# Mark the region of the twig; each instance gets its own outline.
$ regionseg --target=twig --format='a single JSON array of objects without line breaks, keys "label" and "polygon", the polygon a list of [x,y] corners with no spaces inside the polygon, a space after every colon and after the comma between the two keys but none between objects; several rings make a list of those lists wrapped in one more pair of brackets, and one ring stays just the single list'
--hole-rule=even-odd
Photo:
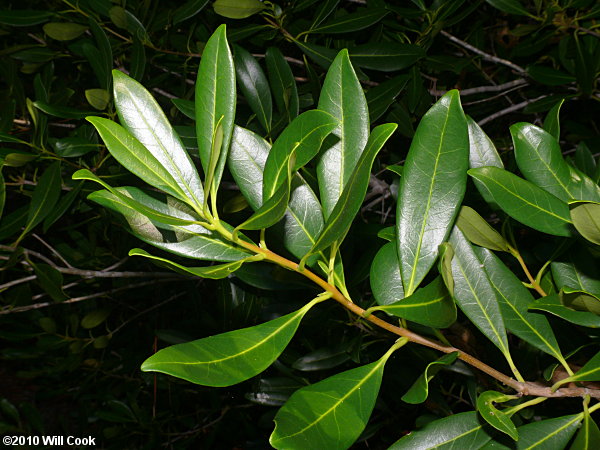
[{"label": "twig", "polygon": [[442,30],[439,32],[453,42],[491,62],[504,65],[512,69],[521,74],[526,74],[526,70],[522,67],[509,61],[495,56],[487,53],[469,44]]},{"label": "twig", "polygon": [[548,95],[543,95],[533,99],[529,99],[517,104],[511,106],[495,113],[479,121],[478,124],[482,126],[496,119],[505,115],[519,110],[524,108],[528,105],[544,98]]},{"label": "twig", "polygon": [[2,285],[0,285],[0,291],[7,289],[16,285],[31,281],[37,278],[36,275],[32,275],[26,277],[14,280],[6,283]]},{"label": "twig", "polygon": [[[497,85],[483,86],[461,90],[460,91],[461,97],[483,93],[492,92],[499,92],[517,87],[523,87],[527,85],[527,81],[523,78],[518,78],[518,79],[505,83]],[[447,91],[431,89],[429,91],[431,95],[436,96],[443,96]]]},{"label": "twig", "polygon": [[55,249],[49,244],[45,241],[39,236],[35,233],[32,233],[32,236],[38,240],[63,262],[63,264],[69,268],[73,268],[73,266],[69,264],[69,262]]},{"label": "twig", "polygon": [[135,320],[142,315],[147,313],[162,306],[183,296],[187,292],[180,292],[157,304],[140,312],[121,324],[116,329],[111,332],[113,335],[125,326]]}]

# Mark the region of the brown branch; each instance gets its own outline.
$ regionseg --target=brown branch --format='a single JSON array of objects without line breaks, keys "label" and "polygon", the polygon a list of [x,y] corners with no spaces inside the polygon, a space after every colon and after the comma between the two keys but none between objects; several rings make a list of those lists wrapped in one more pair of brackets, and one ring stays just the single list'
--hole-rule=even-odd
[{"label": "brown branch", "polygon": [[496,119],[505,115],[519,110],[524,108],[528,105],[544,98],[548,95],[542,95],[534,99],[529,99],[517,104],[513,105],[495,113],[479,121],[478,124],[482,126]]}]

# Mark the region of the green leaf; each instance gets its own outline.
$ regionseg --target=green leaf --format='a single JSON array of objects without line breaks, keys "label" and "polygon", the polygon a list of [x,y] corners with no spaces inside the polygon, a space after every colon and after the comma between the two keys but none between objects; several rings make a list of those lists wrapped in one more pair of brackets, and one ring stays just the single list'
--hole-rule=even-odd
[{"label": "green leaf", "polygon": [[456,306],[448,292],[441,277],[437,277],[435,280],[425,287],[418,289],[411,295],[407,297],[385,305],[368,308],[367,313],[371,313],[374,311],[381,311],[427,326],[435,328],[446,328],[456,321]]},{"label": "green leaf", "polygon": [[89,104],[93,107],[98,110],[105,110],[110,100],[110,96],[109,92],[104,89],[89,89],[85,91],[85,96]]},{"label": "green leaf", "polygon": [[31,10],[27,9],[19,10],[5,10],[0,11],[0,24],[3,24],[13,26],[32,26],[44,23],[54,16],[54,12],[46,10]]},{"label": "green leaf", "polygon": [[84,316],[81,320],[81,326],[86,329],[91,329],[96,327],[103,323],[107,319],[110,314],[110,309],[103,308],[92,311]]},{"label": "green leaf", "polygon": [[468,128],[470,149],[469,152],[469,164],[470,168],[474,168],[488,166],[494,166],[502,169],[504,166],[501,158],[491,140],[479,126],[470,116],[466,116]]},{"label": "green leaf", "polygon": [[337,120],[325,111],[313,110],[303,113],[293,120],[280,135],[273,145],[270,151],[264,167],[263,178],[263,199],[269,199],[284,182],[287,175],[287,169],[292,153],[295,157],[295,161],[290,170],[295,171],[304,166],[317,154],[324,140],[338,125]]},{"label": "green leaf", "polygon": [[251,16],[263,10],[265,6],[261,1],[257,0],[216,0],[213,4],[214,12],[224,17],[232,19],[243,19]]},{"label": "green leaf", "polygon": [[529,305],[529,310],[534,310],[547,312],[557,316],[564,320],[575,324],[592,328],[600,328],[600,317],[593,313],[582,311],[577,311],[567,307],[562,304],[559,294],[553,294],[537,299]]},{"label": "green leaf", "polygon": [[573,442],[569,448],[569,450],[593,450],[600,447],[600,430],[597,425],[588,412],[586,408],[582,425]]},{"label": "green leaf", "polygon": [[304,33],[316,34],[314,33],[332,34],[345,33],[357,31],[367,28],[375,24],[384,18],[391,11],[381,8],[363,8],[356,12],[344,15],[331,20],[326,23],[308,30]]},{"label": "green leaf", "polygon": [[52,212],[59,198],[61,190],[61,173],[60,162],[57,161],[50,165],[39,179],[37,185],[34,189],[28,211],[25,227],[16,242],[17,243],[30,231],[41,222]]},{"label": "green leaf", "polygon": [[583,417],[583,413],[555,418],[543,420],[518,427],[517,430],[519,437],[516,447],[517,450],[533,449],[561,449],[565,448],[579,427],[579,424]]},{"label": "green leaf", "polygon": [[406,393],[402,397],[403,401],[410,404],[418,404],[422,403],[427,399],[429,390],[429,383],[439,371],[445,367],[454,363],[460,353],[456,352],[452,352],[441,357],[435,361],[428,364],[423,374],[417,379]]},{"label": "green leaf", "polygon": [[527,11],[519,0],[486,0],[487,3],[491,5],[497,9],[506,13],[512,14],[519,15],[531,16],[531,14]]},{"label": "green leaf", "polygon": [[[573,375],[564,379],[560,381],[560,385],[570,382],[591,381],[600,381],[600,351],[595,356],[590,359],[584,366]],[[558,386],[558,382],[556,386],[554,387]]]},{"label": "green leaf", "polygon": [[[181,200],[192,203],[199,207],[203,206],[204,196],[201,179],[189,155],[159,105],[149,92],[138,82],[119,71],[113,70],[113,83],[115,103],[122,125],[144,146],[144,154],[152,158],[145,158],[148,168],[144,171],[151,170],[157,161],[161,166],[157,172],[161,173],[168,172],[170,176],[168,181],[173,191],[177,191]],[[131,168],[120,162],[133,172]],[[134,173],[144,179],[142,175]],[[176,187],[172,185],[174,179]]]},{"label": "green leaf", "polygon": [[505,326],[509,331],[525,341],[559,360],[564,361],[560,348],[548,321],[543,315],[527,312],[528,306],[534,302],[534,298],[530,292],[507,266],[492,252],[486,249],[474,248],[475,252],[486,269],[488,276],[497,296]]},{"label": "green leaf", "polygon": [[299,100],[296,83],[292,72],[281,51],[275,47],[271,47],[267,49],[265,57],[271,89],[278,109],[286,118],[286,122],[290,122],[299,114]]},{"label": "green leaf", "polygon": [[437,259],[438,246],[446,240],[458,211],[466,189],[469,148],[467,124],[460,102],[458,91],[453,90],[443,96],[423,117],[418,127],[407,157],[400,183],[398,198],[397,221],[398,251],[405,294],[411,296]]},{"label": "green leaf", "polygon": [[295,312],[286,315],[262,324],[213,336],[182,344],[175,345],[161,350],[146,360],[140,368],[145,372],[151,371],[165,373],[200,385],[218,387],[230,386],[248,379],[260,373],[272,364],[283,351],[294,335],[304,315],[321,299],[317,298]]},{"label": "green leaf", "polygon": [[121,164],[131,172],[153,186],[164,191],[185,202],[189,201],[189,197],[185,193],[164,165],[137,139],[124,128],[116,123],[104,118],[92,117],[88,117],[87,120],[94,125],[113,157]]},{"label": "green leaf", "polygon": [[531,65],[527,67],[527,73],[533,80],[545,85],[552,86],[558,86],[571,83],[577,79],[574,76],[562,71],[557,70],[549,67],[538,65]]},{"label": "green leaf", "polygon": [[[196,128],[200,157],[203,169],[207,174],[210,164],[214,137],[219,123],[222,128],[223,138],[212,184],[216,192],[220,182],[225,164],[233,130],[236,105],[235,72],[233,60],[227,42],[225,25],[221,25],[206,43],[198,71],[195,93]],[[244,2],[235,2],[241,6]]]},{"label": "green leaf", "polygon": [[452,273],[454,281],[454,297],[457,304],[474,325],[489,339],[494,343],[509,360],[510,356],[504,323],[496,295],[486,272],[470,244],[459,229],[454,227],[449,241],[455,252],[452,262]]},{"label": "green leaf", "polygon": [[43,231],[45,234],[52,224],[62,217],[69,208],[73,202],[78,196],[83,186],[83,183],[78,183],[75,187],[59,200],[55,207],[45,218],[43,224]]},{"label": "green leaf", "polygon": [[85,111],[65,106],[57,105],[50,105],[44,102],[40,101],[36,101],[32,103],[36,108],[49,115],[66,119],[81,119],[100,114],[96,111]]},{"label": "green leaf", "polygon": [[272,114],[272,102],[271,93],[267,79],[262,69],[254,57],[248,52],[239,46],[235,46],[234,50],[235,62],[235,68],[239,87],[252,110],[265,131],[269,134],[271,130]]},{"label": "green leaf", "polygon": [[74,158],[82,156],[92,151],[99,149],[100,145],[84,138],[78,137],[65,137],[67,138],[55,139],[49,139],[49,142],[54,149],[57,155],[66,158]]},{"label": "green leaf", "polygon": [[594,180],[597,184],[599,180],[596,175],[597,169],[597,165],[593,155],[585,143],[581,142],[576,148],[575,157],[575,163],[578,169]]},{"label": "green leaf", "polygon": [[383,115],[394,102],[396,98],[404,89],[408,81],[408,77],[404,75],[401,75],[385,81],[374,87],[368,90],[365,96],[366,98],[368,107],[370,122],[373,123]]},{"label": "green leaf", "polygon": [[550,193],[564,201],[579,200],[600,201],[600,189],[593,181],[583,174],[573,172],[572,167],[563,159],[561,150],[556,138],[539,127],[526,123],[517,123],[510,128],[515,150],[515,157],[518,165],[525,178]]},{"label": "green leaf", "polygon": [[558,141],[560,138],[560,120],[559,115],[561,107],[564,103],[564,99],[562,99],[552,107],[545,117],[543,124],[543,129],[551,135]]},{"label": "green leaf", "polygon": [[292,368],[302,371],[315,371],[331,369],[340,365],[349,360],[350,356],[346,350],[336,350],[328,347],[324,347],[311,352],[310,353],[299,358],[292,364]]},{"label": "green leaf", "polygon": [[590,252],[583,248],[579,248],[570,252],[564,260],[558,261],[553,261],[551,264],[552,275],[554,279],[556,286],[561,289],[568,287],[574,290],[578,290],[587,292],[600,297],[600,273],[595,259]]},{"label": "green leaf", "polygon": [[[112,48],[104,30],[93,18],[89,17],[90,29],[96,42],[96,48],[92,45],[84,45],[84,53],[92,67],[101,87],[111,92],[111,82],[112,84],[111,72],[113,65],[113,57]],[[92,53],[96,53],[97,56],[92,57]],[[94,50],[89,49],[94,48]]]},{"label": "green leaf", "polygon": [[82,34],[87,30],[87,26],[79,24],[68,22],[48,22],[43,27],[44,32],[51,38],[60,41],[67,41],[72,40],[78,37]]},{"label": "green leaf", "polygon": [[[217,234],[206,229],[199,224],[187,225],[170,225],[152,220],[137,211],[119,197],[105,190],[93,192],[87,198],[124,216],[129,231],[136,237],[160,249],[182,256],[193,259],[219,261],[236,261],[247,257],[248,253],[224,240]],[[173,198],[167,196],[164,201],[155,198],[134,187],[121,187],[116,190],[151,209],[161,214],[176,217],[180,219],[194,221],[195,217],[189,207]]]},{"label": "green leaf", "polygon": [[600,203],[590,202],[578,202],[569,204],[570,210],[570,215],[574,226],[581,235],[589,241],[597,245],[600,245]]},{"label": "green leaf", "polygon": [[394,237],[391,241],[382,246],[375,256],[372,262],[370,272],[370,284],[373,295],[378,304],[383,306],[392,304],[405,297],[401,278],[397,253],[397,245]]},{"label": "green leaf", "polygon": [[177,109],[187,117],[191,119],[195,119],[195,106],[193,101],[177,98],[173,98],[175,99],[171,99],[172,103],[176,106]]},{"label": "green leaf", "polygon": [[395,226],[390,226],[382,229],[377,233],[377,237],[378,237],[385,240],[389,242],[393,241],[396,239],[395,230]]},{"label": "green leaf", "polygon": [[31,263],[38,281],[40,285],[49,296],[56,302],[62,302],[68,298],[63,291],[63,276],[57,269],[47,264],[39,263],[37,264]]},{"label": "green leaf", "polygon": [[6,187],[4,177],[0,169],[0,219],[2,218],[2,214],[4,209],[6,198]]},{"label": "green leaf", "polygon": [[404,44],[392,42],[374,42],[351,48],[349,51],[350,58],[353,64],[361,68],[376,70],[384,72],[395,72],[406,68],[412,65],[426,55],[423,48],[414,44]]},{"label": "green leaf", "polygon": [[118,27],[127,30],[131,35],[133,37],[145,43],[149,43],[150,41],[148,34],[143,25],[137,17],[129,11],[120,6],[113,6],[109,11],[109,15],[112,22]]},{"label": "green leaf", "polygon": [[332,133],[340,139],[337,143],[321,152],[317,167],[317,172],[321,201],[325,218],[330,216],[350,177],[354,168],[357,164],[369,137],[368,109],[363,90],[352,67],[347,50],[342,50],[337,56],[328,71],[323,86],[319,100],[318,108],[333,115],[338,121],[339,125]]},{"label": "green leaf", "polygon": [[317,27],[330,15],[336,11],[336,8],[340,1],[341,0],[326,0],[321,3],[316,11],[313,21],[309,29]]},{"label": "green leaf", "polygon": [[507,252],[509,243],[484,219],[473,209],[467,206],[462,206],[456,220],[456,224],[470,242],[488,249]]},{"label": "green leaf", "polygon": [[360,156],[335,206],[326,222],[323,230],[314,244],[310,253],[314,253],[325,249],[346,233],[359,210],[367,190],[372,166],[376,156],[396,128],[397,124],[384,124],[375,128],[370,135],[364,151]]},{"label": "green leaf", "polygon": [[172,19],[172,22],[174,25],[184,21],[193,17],[199,13],[206,5],[208,2],[208,0],[189,0],[174,11]]},{"label": "green leaf", "polygon": [[312,385],[297,390],[275,416],[275,429],[270,438],[270,444],[277,449],[346,449],[357,439],[365,427],[375,404],[379,390],[385,364],[398,345],[394,345],[379,361],[340,373]]},{"label": "green leaf", "polygon": [[479,421],[477,413],[473,411],[454,414],[445,418],[439,419],[429,423],[422,429],[411,433],[405,436],[390,446],[388,450],[423,450],[435,448],[436,449],[454,449],[458,448],[473,449],[482,447],[491,440],[491,435],[487,426]]},{"label": "green leaf", "polygon": [[130,72],[129,74],[131,78],[140,81],[143,77],[146,67],[146,57],[144,44],[138,39],[134,39],[131,49]]},{"label": "green leaf", "polygon": [[200,278],[217,279],[221,279],[227,277],[238,269],[246,262],[255,261],[261,259],[255,256],[251,256],[245,259],[223,264],[201,267],[187,267],[164,258],[149,254],[149,253],[139,248],[135,248],[129,251],[129,256],[140,256],[160,262],[163,265],[179,273],[192,275]]},{"label": "green leaf", "polygon": [[509,215],[520,222],[537,230],[548,234],[567,237],[571,235],[569,226],[571,222],[569,214],[568,205],[564,202],[533,184],[507,171],[494,167],[483,167],[481,168],[471,169],[467,172],[475,179],[481,182],[489,192],[493,200]]},{"label": "green leaf", "polygon": [[507,395],[494,391],[487,391],[480,394],[477,399],[477,409],[480,415],[492,426],[502,432],[510,436],[513,440],[518,441],[519,438],[517,430],[509,415],[503,411],[498,410],[493,403],[505,402],[519,397],[518,396],[512,395]]}]

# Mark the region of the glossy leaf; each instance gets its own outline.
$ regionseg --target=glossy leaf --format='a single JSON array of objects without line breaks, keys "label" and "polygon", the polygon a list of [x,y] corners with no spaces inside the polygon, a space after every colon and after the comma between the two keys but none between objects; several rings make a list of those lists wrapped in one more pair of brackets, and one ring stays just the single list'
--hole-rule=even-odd
[{"label": "glossy leaf", "polygon": [[404,288],[406,295],[412,294],[429,271],[437,258],[438,246],[446,240],[459,209],[466,188],[469,148],[467,122],[461,107],[458,92],[454,90],[443,96],[422,118],[408,153],[400,183],[398,198],[397,221],[398,251]]},{"label": "glossy leaf", "polygon": [[489,192],[494,202],[498,204],[505,212],[515,219],[524,224],[545,233],[560,236],[571,236],[569,226],[571,222],[567,204],[533,184],[507,171],[494,167],[484,167],[468,170],[469,175],[483,184]]},{"label": "glossy leaf", "polygon": [[494,166],[500,168],[504,168],[503,163],[492,141],[479,126],[470,116],[466,116],[468,128],[470,149],[469,154],[469,164],[470,168],[474,168],[488,166]]},{"label": "glossy leaf", "polygon": [[374,87],[368,90],[365,96],[366,98],[368,107],[370,122],[373,123],[379,119],[388,109],[394,102],[396,98],[404,89],[409,79],[405,75],[401,75],[385,81]]},{"label": "glossy leaf", "polygon": [[65,106],[59,105],[51,105],[41,101],[36,101],[32,103],[36,108],[45,113],[49,115],[66,119],[81,119],[86,118],[91,115],[97,115],[102,113],[95,111],[85,111]]},{"label": "glossy leaf", "polygon": [[99,145],[87,139],[78,137],[65,137],[67,138],[55,139],[49,139],[49,142],[54,149],[57,155],[66,158],[75,158],[86,154],[92,151],[99,149]]},{"label": "glossy leaf", "polygon": [[593,450],[600,447],[600,430],[594,420],[586,410],[584,413],[584,417],[582,425],[573,442],[569,448],[569,450]]},{"label": "glossy leaf", "polygon": [[354,65],[362,68],[376,70],[384,72],[395,72],[406,68],[414,64],[425,55],[422,47],[412,44],[404,44],[392,42],[374,42],[351,48],[349,51],[350,57]]},{"label": "glossy leaf", "polygon": [[411,433],[405,436],[390,446],[388,450],[426,450],[434,448],[439,449],[453,449],[458,448],[473,449],[482,447],[491,440],[491,434],[488,427],[479,420],[477,413],[473,411],[454,414],[448,417],[436,420],[428,424],[422,429]]},{"label": "glossy leaf", "polygon": [[149,254],[149,253],[139,248],[135,248],[129,251],[129,256],[140,256],[157,261],[162,265],[164,265],[177,272],[191,275],[202,278],[215,279],[221,279],[227,277],[241,267],[241,265],[253,259],[253,255],[245,259],[223,264],[200,267],[187,267],[164,258]]},{"label": "glossy leaf", "polygon": [[198,206],[203,204],[202,182],[189,155],[183,146],[179,137],[173,129],[159,105],[149,92],[138,82],[119,71],[113,70],[113,83],[115,103],[121,122],[125,127],[169,173],[176,182],[180,191]]},{"label": "glossy leaf", "polygon": [[600,318],[598,315],[584,311],[577,311],[567,307],[562,304],[559,294],[553,294],[537,299],[528,306],[530,310],[542,311],[550,313],[559,317],[562,319],[575,324],[592,328],[600,328]]},{"label": "glossy leaf", "polygon": [[513,440],[518,441],[519,438],[517,430],[509,415],[505,412],[495,408],[494,403],[505,402],[519,397],[512,395],[507,395],[494,391],[487,391],[480,394],[477,399],[477,409],[480,415],[492,426],[502,432],[510,436]]},{"label": "glossy leaf", "polygon": [[330,348],[324,347],[311,352],[310,353],[299,358],[292,364],[292,368],[302,371],[315,371],[331,369],[340,365],[349,360],[350,356],[346,350],[337,350]]},{"label": "glossy leaf", "polygon": [[274,143],[270,151],[264,167],[263,176],[263,199],[269,199],[284,182],[287,176],[287,169],[290,158],[294,155],[295,161],[290,170],[295,171],[307,164],[318,152],[324,140],[338,125],[337,120],[325,111],[311,110],[302,114],[293,120],[280,135]]},{"label": "glossy leaf", "polygon": [[394,239],[381,247],[375,256],[372,262],[370,272],[370,284],[373,295],[378,304],[383,306],[392,304],[405,297],[401,278],[397,253],[397,245]]},{"label": "glossy leaf", "polygon": [[[206,43],[198,71],[195,90],[196,128],[201,163],[206,174],[209,170],[213,141],[218,125],[222,126],[223,139],[214,173],[213,185],[216,191],[219,185],[226,160],[233,129],[236,105],[235,72],[232,56],[227,43],[225,25],[221,25]],[[241,6],[244,3],[235,2]]]},{"label": "glossy leaf", "polygon": [[508,242],[484,219],[473,209],[467,206],[462,206],[456,220],[456,224],[470,242],[488,249],[507,252],[508,250]]},{"label": "glossy leaf", "polygon": [[72,40],[78,37],[86,31],[87,27],[84,25],[68,22],[48,22],[43,27],[44,32],[51,38],[60,41],[67,41]]},{"label": "glossy leaf", "polygon": [[543,125],[543,129],[551,135],[558,141],[560,138],[560,119],[559,115],[560,111],[565,99],[561,99],[557,104],[553,106],[547,114],[544,120]]},{"label": "glossy leaf", "polygon": [[360,156],[335,206],[326,222],[323,230],[314,244],[310,253],[314,253],[325,249],[346,233],[359,210],[367,190],[372,166],[376,156],[396,128],[397,124],[384,124],[375,128],[370,135],[364,151]]},{"label": "glossy leaf", "polygon": [[429,383],[439,371],[445,367],[454,363],[458,356],[458,352],[452,352],[441,357],[435,361],[428,364],[423,374],[417,379],[406,393],[402,397],[403,401],[410,404],[418,404],[422,403],[427,399],[429,391]]},{"label": "glossy leaf", "polygon": [[552,274],[557,287],[560,289],[568,287],[574,290],[584,291],[600,297],[600,272],[595,259],[590,252],[583,248],[579,248],[569,253],[566,258],[551,263]]},{"label": "glossy leaf", "polygon": [[[194,259],[218,261],[236,261],[247,257],[248,253],[221,239],[219,235],[208,230],[197,224],[184,226],[170,225],[154,221],[138,212],[118,197],[104,190],[94,192],[88,196],[88,199],[123,215],[129,230],[136,237],[160,249],[182,256]],[[121,187],[116,189],[123,194],[163,214],[177,217],[186,220],[196,220],[191,210],[182,203],[171,197],[166,197],[165,201],[159,200],[134,187]]]},{"label": "glossy leaf", "polygon": [[191,119],[195,119],[195,106],[193,101],[183,99],[175,98],[171,99],[172,103],[176,106],[177,109],[187,117]]},{"label": "glossy leaf", "polygon": [[577,202],[569,205],[571,218],[574,226],[581,235],[589,241],[597,245],[600,245],[600,203],[590,202]]},{"label": "glossy leaf", "polygon": [[550,193],[564,201],[575,200],[581,200],[600,201],[600,188],[590,179],[585,175],[575,173],[563,158],[558,141],[553,136],[542,129],[528,123],[518,123],[510,127],[514,145],[516,161],[525,178]]},{"label": "glossy leaf", "polygon": [[564,449],[579,427],[579,424],[583,417],[583,413],[561,417],[534,422],[518,427],[517,430],[519,437],[516,447],[517,450],[521,450],[537,448],[542,449]]},{"label": "glossy leaf", "polygon": [[272,364],[283,351],[295,333],[303,317],[320,299],[315,299],[297,311],[259,325],[229,332],[182,344],[175,345],[161,350],[146,360],[141,366],[141,370],[165,373],[200,385],[217,387],[230,386],[248,379],[260,373]]},{"label": "glossy leaf", "polygon": [[199,13],[207,4],[209,0],[189,0],[174,11],[172,21],[174,25],[184,21],[193,17]]},{"label": "glossy leaf", "polygon": [[352,66],[346,50],[342,50],[337,56],[328,71],[323,86],[319,100],[318,109],[329,113],[340,123],[332,133],[339,138],[338,142],[321,153],[317,166],[317,172],[321,201],[325,218],[329,217],[343,192],[366,144],[369,136],[369,129],[367,103],[363,91]]},{"label": "glossy leaf", "polygon": [[251,16],[263,10],[265,6],[261,1],[257,0],[216,0],[213,4],[214,12],[224,17],[232,19],[243,19]]},{"label": "glossy leaf", "polygon": [[265,58],[270,85],[278,109],[286,118],[286,122],[290,122],[299,114],[299,100],[296,83],[292,72],[281,51],[275,47],[269,47],[266,52]]},{"label": "glossy leaf", "polygon": [[508,359],[510,356],[504,324],[497,298],[494,290],[486,272],[470,244],[459,229],[454,227],[449,241],[455,252],[452,262],[452,271],[454,282],[454,297],[457,304],[474,325],[489,339],[494,343]]},{"label": "glossy leaf", "polygon": [[274,419],[276,426],[270,438],[270,444],[277,449],[346,449],[356,440],[366,425],[376,401],[383,374],[383,367],[397,346],[393,346],[379,361],[340,373],[319,382],[296,391],[278,412]]},{"label": "glossy leaf", "polygon": [[456,306],[448,292],[440,276],[428,285],[415,291],[413,294],[395,302],[380,306],[369,308],[367,312],[381,311],[427,326],[435,328],[446,328],[456,321]]},{"label": "glossy leaf", "polygon": [[235,60],[235,66],[238,84],[251,109],[266,132],[270,134],[272,118],[272,102],[271,93],[267,79],[262,69],[256,60],[249,52],[238,46],[234,48]]},{"label": "glossy leaf", "polygon": [[505,326],[509,331],[530,344],[561,361],[564,361],[559,345],[547,319],[541,314],[531,313],[527,311],[529,305],[534,301],[534,297],[511,270],[492,252],[486,249],[474,248],[475,252],[486,269],[488,276],[497,296]]},{"label": "glossy leaf", "polygon": [[332,34],[345,33],[357,31],[367,28],[375,24],[384,18],[391,11],[380,8],[365,8],[356,12],[340,16],[316,27],[312,28],[305,33],[313,34],[317,33],[326,34]]}]

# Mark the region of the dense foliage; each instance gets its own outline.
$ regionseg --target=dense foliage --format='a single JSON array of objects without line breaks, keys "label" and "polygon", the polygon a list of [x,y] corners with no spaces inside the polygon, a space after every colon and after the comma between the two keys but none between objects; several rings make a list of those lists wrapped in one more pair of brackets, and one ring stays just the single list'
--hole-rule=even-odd
[{"label": "dense foliage", "polygon": [[64,0],[55,2],[8,2],[0,12],[0,162],[0,342],[0,432],[11,435],[69,434],[96,436],[102,447],[237,448],[424,448],[459,445],[469,448],[597,448],[600,432],[591,415],[599,408],[600,355],[598,348],[600,277],[597,266],[600,238],[599,89],[599,7],[594,1],[318,1],[191,0],[177,4],[155,1]]}]

